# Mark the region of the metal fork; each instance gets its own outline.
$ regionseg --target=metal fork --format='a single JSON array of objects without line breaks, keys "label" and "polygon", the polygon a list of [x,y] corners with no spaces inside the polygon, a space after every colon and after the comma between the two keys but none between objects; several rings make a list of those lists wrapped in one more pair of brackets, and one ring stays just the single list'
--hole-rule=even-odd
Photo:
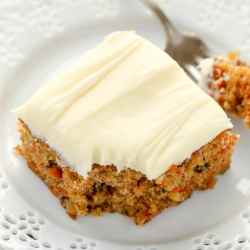
[{"label": "metal fork", "polygon": [[163,11],[157,3],[153,0],[142,0],[145,5],[150,8],[153,13],[159,18],[165,30],[167,37],[167,42],[165,48],[165,50],[171,57],[175,59],[178,63],[191,78],[197,83],[199,82],[200,78],[200,73],[197,67],[201,60],[208,57],[209,52],[208,48],[204,42],[198,37],[193,33],[183,33],[176,29],[176,28]]}]

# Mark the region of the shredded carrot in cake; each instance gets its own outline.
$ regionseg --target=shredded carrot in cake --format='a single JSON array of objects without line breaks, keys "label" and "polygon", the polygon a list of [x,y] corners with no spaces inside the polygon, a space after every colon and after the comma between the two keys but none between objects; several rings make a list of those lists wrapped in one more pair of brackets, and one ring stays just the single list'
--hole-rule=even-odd
[{"label": "shredded carrot in cake", "polygon": [[238,137],[229,131],[224,131],[212,141],[197,151],[192,154],[191,158],[178,165],[173,165],[160,177],[154,180],[147,179],[145,175],[137,171],[128,168],[119,172],[114,165],[104,166],[94,164],[87,177],[83,177],[69,167],[59,165],[61,161],[56,153],[45,143],[39,139],[33,136],[27,126],[21,120],[18,125],[21,136],[21,144],[17,146],[16,152],[26,159],[29,167],[46,183],[53,194],[60,199],[62,205],[66,210],[70,217],[74,219],[82,215],[101,215],[106,212],[117,212],[132,218],[136,224],[141,225],[145,224],[158,214],[164,209],[178,204],[182,202],[190,196],[194,190],[203,190],[211,188],[215,185],[217,175],[226,171],[229,167],[233,149]]},{"label": "shredded carrot in cake", "polygon": [[226,111],[237,116],[237,117],[242,118],[247,126],[250,127],[250,67],[245,63],[239,59],[237,53],[231,52],[227,58],[220,58],[216,60],[214,66],[213,65],[212,80],[208,85],[212,93],[212,95],[221,106]]}]

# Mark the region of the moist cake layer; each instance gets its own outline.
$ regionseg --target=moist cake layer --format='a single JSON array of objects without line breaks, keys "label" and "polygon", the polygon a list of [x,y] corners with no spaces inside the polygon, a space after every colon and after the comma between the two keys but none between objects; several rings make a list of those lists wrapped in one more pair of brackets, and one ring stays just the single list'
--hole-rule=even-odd
[{"label": "moist cake layer", "polygon": [[65,163],[80,175],[85,177],[91,169],[93,164],[106,165],[115,165],[118,171],[129,168],[142,173],[150,180],[157,178],[167,171],[174,164],[181,164],[184,160],[189,159],[192,153],[211,141],[222,132],[233,127],[220,106],[194,84],[174,60],[161,50],[148,41],[132,32],[117,32],[107,37],[99,46],[85,54],[79,63],[66,72],[60,74],[38,91],[35,95],[16,111],[17,116],[25,122],[36,137],[42,139],[61,156]]},{"label": "moist cake layer", "polygon": [[222,106],[224,110],[239,117],[240,118],[244,119],[245,124],[250,128],[250,68],[247,64],[240,60],[236,54],[232,53],[227,57],[221,57],[204,61],[201,66],[203,76],[203,80],[201,83],[202,87],[205,87],[205,90],[213,96],[216,101]]},{"label": "moist cake layer", "polygon": [[33,136],[27,126],[21,120],[18,125],[21,136],[21,143],[16,149],[17,153],[25,158],[29,167],[47,184],[50,189],[60,200],[62,205],[73,219],[81,215],[100,215],[105,212],[116,212],[124,214],[134,219],[136,224],[144,224],[150,220],[165,208],[176,205],[183,201],[191,195],[194,190],[206,189],[214,187],[217,175],[224,172],[229,166],[234,145],[238,138],[229,131],[225,131],[219,134],[215,139],[192,154],[191,158],[178,165],[171,165],[169,169],[160,177],[154,180],[150,180],[142,173],[131,168],[120,171],[113,165],[102,166],[97,164],[93,165],[89,173],[88,177],[84,177],[73,171],[71,167],[65,165],[56,152],[41,140]]}]

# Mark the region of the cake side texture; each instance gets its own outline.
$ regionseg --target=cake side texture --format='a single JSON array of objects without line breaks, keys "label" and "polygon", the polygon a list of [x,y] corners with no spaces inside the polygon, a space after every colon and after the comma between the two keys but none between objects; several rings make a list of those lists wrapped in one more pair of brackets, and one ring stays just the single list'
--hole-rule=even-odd
[{"label": "cake side texture", "polygon": [[191,158],[186,160],[181,165],[172,165],[163,175],[156,179],[150,180],[141,172],[128,168],[118,171],[115,165],[107,165],[105,166],[94,164],[86,177],[81,176],[70,167],[65,164],[57,153],[46,143],[33,135],[27,125],[22,120],[18,120],[18,127],[21,138],[21,143],[16,148],[16,152],[25,159],[30,169],[44,181],[54,195],[58,198],[68,214],[73,218],[83,215],[101,215],[106,212],[115,212],[120,213],[132,218],[136,224],[141,225],[149,221],[164,209],[178,204],[182,202],[190,196],[194,190],[204,190],[214,187],[216,180],[216,176],[225,172],[229,167],[234,146],[237,141],[238,137],[229,130],[223,132],[210,142],[192,154]]},{"label": "cake side texture", "polygon": [[225,111],[236,116],[237,117],[242,119],[247,127],[250,127],[250,67],[244,62],[238,58],[237,54],[233,53],[229,53],[228,57],[220,57],[215,59],[211,69],[209,77],[207,79],[207,83],[208,90],[211,95],[220,105]]}]

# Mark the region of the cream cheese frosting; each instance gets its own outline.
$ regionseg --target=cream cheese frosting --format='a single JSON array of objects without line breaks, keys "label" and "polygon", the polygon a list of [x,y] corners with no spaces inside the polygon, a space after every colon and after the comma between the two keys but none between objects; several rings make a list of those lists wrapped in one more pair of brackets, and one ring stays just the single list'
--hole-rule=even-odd
[{"label": "cream cheese frosting", "polygon": [[224,112],[214,100],[205,93],[189,78],[175,61],[163,51],[150,42],[131,31],[114,32],[107,36],[102,43],[92,50],[88,51],[78,62],[69,69],[58,74],[33,95],[28,101],[15,110],[17,117],[22,119],[29,127],[34,135],[44,140],[61,155],[62,159],[81,175],[86,176],[93,163],[104,165],[113,164],[120,170],[127,168],[134,169],[143,173],[150,179],[154,179],[162,175],[173,164],[179,164],[190,157],[192,153],[215,138],[222,131],[232,128],[232,124]]},{"label": "cream cheese frosting", "polygon": [[206,92],[208,93],[209,92],[208,83],[210,81],[213,70],[214,62],[215,64],[215,59],[213,58],[208,58],[201,61],[198,67],[200,71],[201,77],[199,82],[199,86]]}]

